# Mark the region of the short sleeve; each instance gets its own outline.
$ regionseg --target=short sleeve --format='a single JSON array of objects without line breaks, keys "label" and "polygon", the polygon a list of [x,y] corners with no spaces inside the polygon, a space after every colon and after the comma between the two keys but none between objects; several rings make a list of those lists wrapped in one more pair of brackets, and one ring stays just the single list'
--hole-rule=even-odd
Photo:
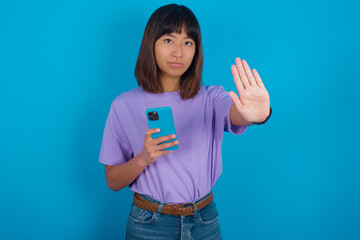
[{"label": "short sleeve", "polygon": [[113,166],[124,163],[131,159],[133,156],[133,152],[131,146],[125,133],[123,129],[124,129],[122,125],[116,110],[115,111],[114,103],[112,103],[110,109],[106,122],[102,140],[99,157],[98,161],[104,164]]},{"label": "short sleeve", "polygon": [[230,110],[233,103],[231,98],[229,94],[222,86],[218,85],[217,86],[213,86],[214,88],[210,91],[214,91],[212,93],[215,114],[217,115],[217,119],[219,119],[223,120],[224,124],[224,131],[229,132],[233,133],[231,134],[239,135],[244,133],[247,127],[248,126],[239,126],[231,124],[230,115]]}]

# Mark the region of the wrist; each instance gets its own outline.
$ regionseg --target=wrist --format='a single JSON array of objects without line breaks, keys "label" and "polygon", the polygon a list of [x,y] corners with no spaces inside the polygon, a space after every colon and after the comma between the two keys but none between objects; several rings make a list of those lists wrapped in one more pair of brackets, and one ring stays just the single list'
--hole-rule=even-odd
[{"label": "wrist", "polygon": [[136,163],[139,167],[144,168],[148,165],[146,161],[144,159],[142,153],[139,153],[134,159]]},{"label": "wrist", "polygon": [[264,121],[260,122],[252,122],[253,124],[260,125],[266,123],[270,117],[272,113],[272,110],[270,106],[270,111],[268,116]]}]

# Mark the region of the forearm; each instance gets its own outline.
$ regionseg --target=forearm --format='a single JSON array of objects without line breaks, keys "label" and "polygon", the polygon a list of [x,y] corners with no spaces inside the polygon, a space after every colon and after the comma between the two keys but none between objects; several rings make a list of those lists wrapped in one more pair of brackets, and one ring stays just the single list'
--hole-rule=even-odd
[{"label": "forearm", "polygon": [[114,166],[107,172],[106,177],[108,187],[114,191],[118,191],[124,188],[132,183],[141,173],[146,167],[146,165],[142,159],[140,153],[133,158],[125,163]]}]

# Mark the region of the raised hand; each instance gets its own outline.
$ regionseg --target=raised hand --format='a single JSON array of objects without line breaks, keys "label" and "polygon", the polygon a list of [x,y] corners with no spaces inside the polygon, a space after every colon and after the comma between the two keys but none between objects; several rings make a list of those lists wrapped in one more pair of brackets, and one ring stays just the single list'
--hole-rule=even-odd
[{"label": "raised hand", "polygon": [[270,98],[268,92],[265,87],[257,71],[254,68],[252,72],[246,61],[239,58],[235,58],[236,65],[231,66],[232,73],[235,84],[239,94],[239,96],[234,92],[230,90],[229,94],[235,106],[238,113],[242,118],[248,122],[261,122],[265,120],[270,113]]}]

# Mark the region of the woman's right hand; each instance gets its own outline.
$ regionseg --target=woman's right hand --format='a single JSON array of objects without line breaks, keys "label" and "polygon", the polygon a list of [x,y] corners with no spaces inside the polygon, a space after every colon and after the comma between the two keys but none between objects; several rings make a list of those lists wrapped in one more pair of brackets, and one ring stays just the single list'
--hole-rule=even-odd
[{"label": "woman's right hand", "polygon": [[179,143],[178,140],[165,143],[158,145],[158,144],[168,140],[172,140],[177,136],[173,135],[169,135],[160,137],[153,139],[150,135],[160,131],[155,128],[151,128],[153,129],[150,129],[145,132],[145,136],[143,148],[140,154],[145,164],[148,165],[152,163],[160,156],[171,153],[171,151],[170,150],[162,151],[161,150],[175,145]]}]

